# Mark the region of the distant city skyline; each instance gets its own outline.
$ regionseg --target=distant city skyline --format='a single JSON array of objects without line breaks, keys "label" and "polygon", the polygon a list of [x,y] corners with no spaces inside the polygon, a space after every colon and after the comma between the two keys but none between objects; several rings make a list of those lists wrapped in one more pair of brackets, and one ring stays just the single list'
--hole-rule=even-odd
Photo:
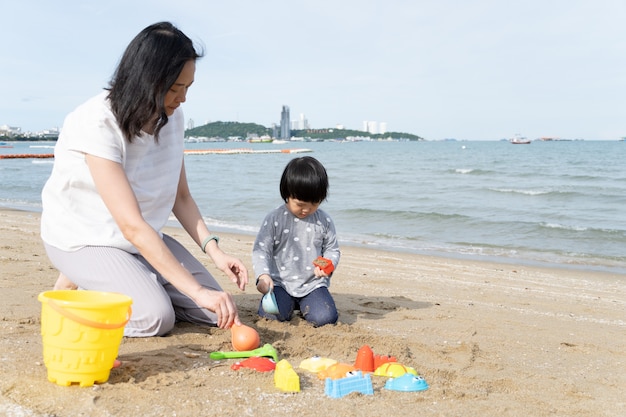
[{"label": "distant city skyline", "polygon": [[[304,113],[300,113],[298,119],[291,119],[289,106],[283,106],[281,112],[281,120],[278,125],[281,137],[285,135],[286,139],[290,136],[290,132],[284,131],[282,126],[289,126],[289,130],[327,129],[331,128],[340,129],[346,129],[342,124],[337,124],[333,126],[311,126]],[[16,126],[5,124],[0,126],[0,136],[5,135],[40,135],[42,136],[58,134],[62,127],[55,127],[38,131],[31,131],[25,130],[20,126]],[[369,121],[364,121],[361,129],[351,129],[361,131],[372,134],[383,134],[388,132],[386,122]],[[188,118],[186,124],[186,129],[189,130],[196,127],[196,123],[192,118]],[[254,121],[241,121],[244,123],[258,123]],[[277,125],[273,122],[271,126],[264,127],[272,128]],[[205,121],[204,125],[212,122],[210,121]],[[229,122],[229,120],[221,120],[225,122]],[[403,132],[407,134],[413,132]]]}]

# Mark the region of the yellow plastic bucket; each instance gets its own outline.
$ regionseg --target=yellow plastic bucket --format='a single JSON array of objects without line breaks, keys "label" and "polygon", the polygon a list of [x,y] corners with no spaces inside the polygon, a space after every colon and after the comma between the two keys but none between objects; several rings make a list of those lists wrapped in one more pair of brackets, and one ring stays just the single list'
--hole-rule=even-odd
[{"label": "yellow plastic bucket", "polygon": [[48,380],[62,386],[68,386],[75,383],[82,387],[91,386],[95,383],[103,383],[107,381],[116,358],[123,335],[124,327],[130,318],[132,299],[124,294],[82,290],[56,290],[39,293],[38,300],[42,303],[41,322],[41,330],[44,362],[48,372]]}]

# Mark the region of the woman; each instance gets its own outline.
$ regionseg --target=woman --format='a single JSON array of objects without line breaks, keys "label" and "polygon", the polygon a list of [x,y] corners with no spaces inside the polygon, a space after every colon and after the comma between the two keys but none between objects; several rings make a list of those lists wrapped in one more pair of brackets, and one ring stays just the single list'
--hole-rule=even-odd
[{"label": "woman", "polygon": [[184,118],[180,106],[194,80],[196,60],[201,57],[188,37],[170,23],[164,22],[149,26],[137,35],[127,48],[107,89],[83,104],[67,116],[56,146],[54,168],[42,192],[43,205],[41,235],[50,260],[61,273],[54,288],[76,288],[124,293],[133,299],[133,315],[125,329],[125,336],[139,337],[163,335],[171,331],[176,320],[226,328],[240,323],[236,306],[231,295],[223,291],[208,271],[177,241],[161,232],[172,212],[191,237],[223,272],[243,291],[248,281],[247,270],[241,261],[223,252],[218,246],[219,238],[210,233],[189,190],[184,167]]}]

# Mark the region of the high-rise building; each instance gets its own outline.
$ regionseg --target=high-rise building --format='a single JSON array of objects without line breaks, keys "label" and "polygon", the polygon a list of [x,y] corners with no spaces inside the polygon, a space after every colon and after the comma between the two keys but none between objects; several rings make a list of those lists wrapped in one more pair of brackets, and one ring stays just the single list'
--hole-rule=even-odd
[{"label": "high-rise building", "polygon": [[290,115],[288,106],[283,106],[281,112],[280,135],[280,139],[289,140],[291,136],[290,121]]},{"label": "high-rise building", "polygon": [[363,121],[363,131],[366,132],[373,134],[383,134],[387,132],[387,122],[380,122],[380,124],[376,121]]},{"label": "high-rise building", "polygon": [[293,120],[291,124],[292,128],[292,130],[306,130],[310,128],[308,121],[303,113],[301,113],[299,119],[297,120]]}]

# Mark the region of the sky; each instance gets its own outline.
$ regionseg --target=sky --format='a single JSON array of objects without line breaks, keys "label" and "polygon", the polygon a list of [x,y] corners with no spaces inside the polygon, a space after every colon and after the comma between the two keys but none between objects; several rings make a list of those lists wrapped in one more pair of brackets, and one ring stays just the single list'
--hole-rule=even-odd
[{"label": "sky", "polygon": [[159,21],[171,21],[205,51],[198,63],[194,83],[183,106],[185,117],[198,126],[215,121],[251,122],[267,126],[280,123],[281,106],[289,105],[292,121],[304,114],[312,128],[332,128],[338,125],[361,131],[364,121],[386,122],[388,131],[416,134],[426,139],[497,140],[519,134],[532,139],[549,136],[566,139],[617,140],[626,134],[626,0],[339,0],[292,1],[286,0],[133,0],[63,0],[0,0],[0,125],[18,126],[25,132],[62,127],[64,116],[107,85],[127,44],[145,27]]}]

